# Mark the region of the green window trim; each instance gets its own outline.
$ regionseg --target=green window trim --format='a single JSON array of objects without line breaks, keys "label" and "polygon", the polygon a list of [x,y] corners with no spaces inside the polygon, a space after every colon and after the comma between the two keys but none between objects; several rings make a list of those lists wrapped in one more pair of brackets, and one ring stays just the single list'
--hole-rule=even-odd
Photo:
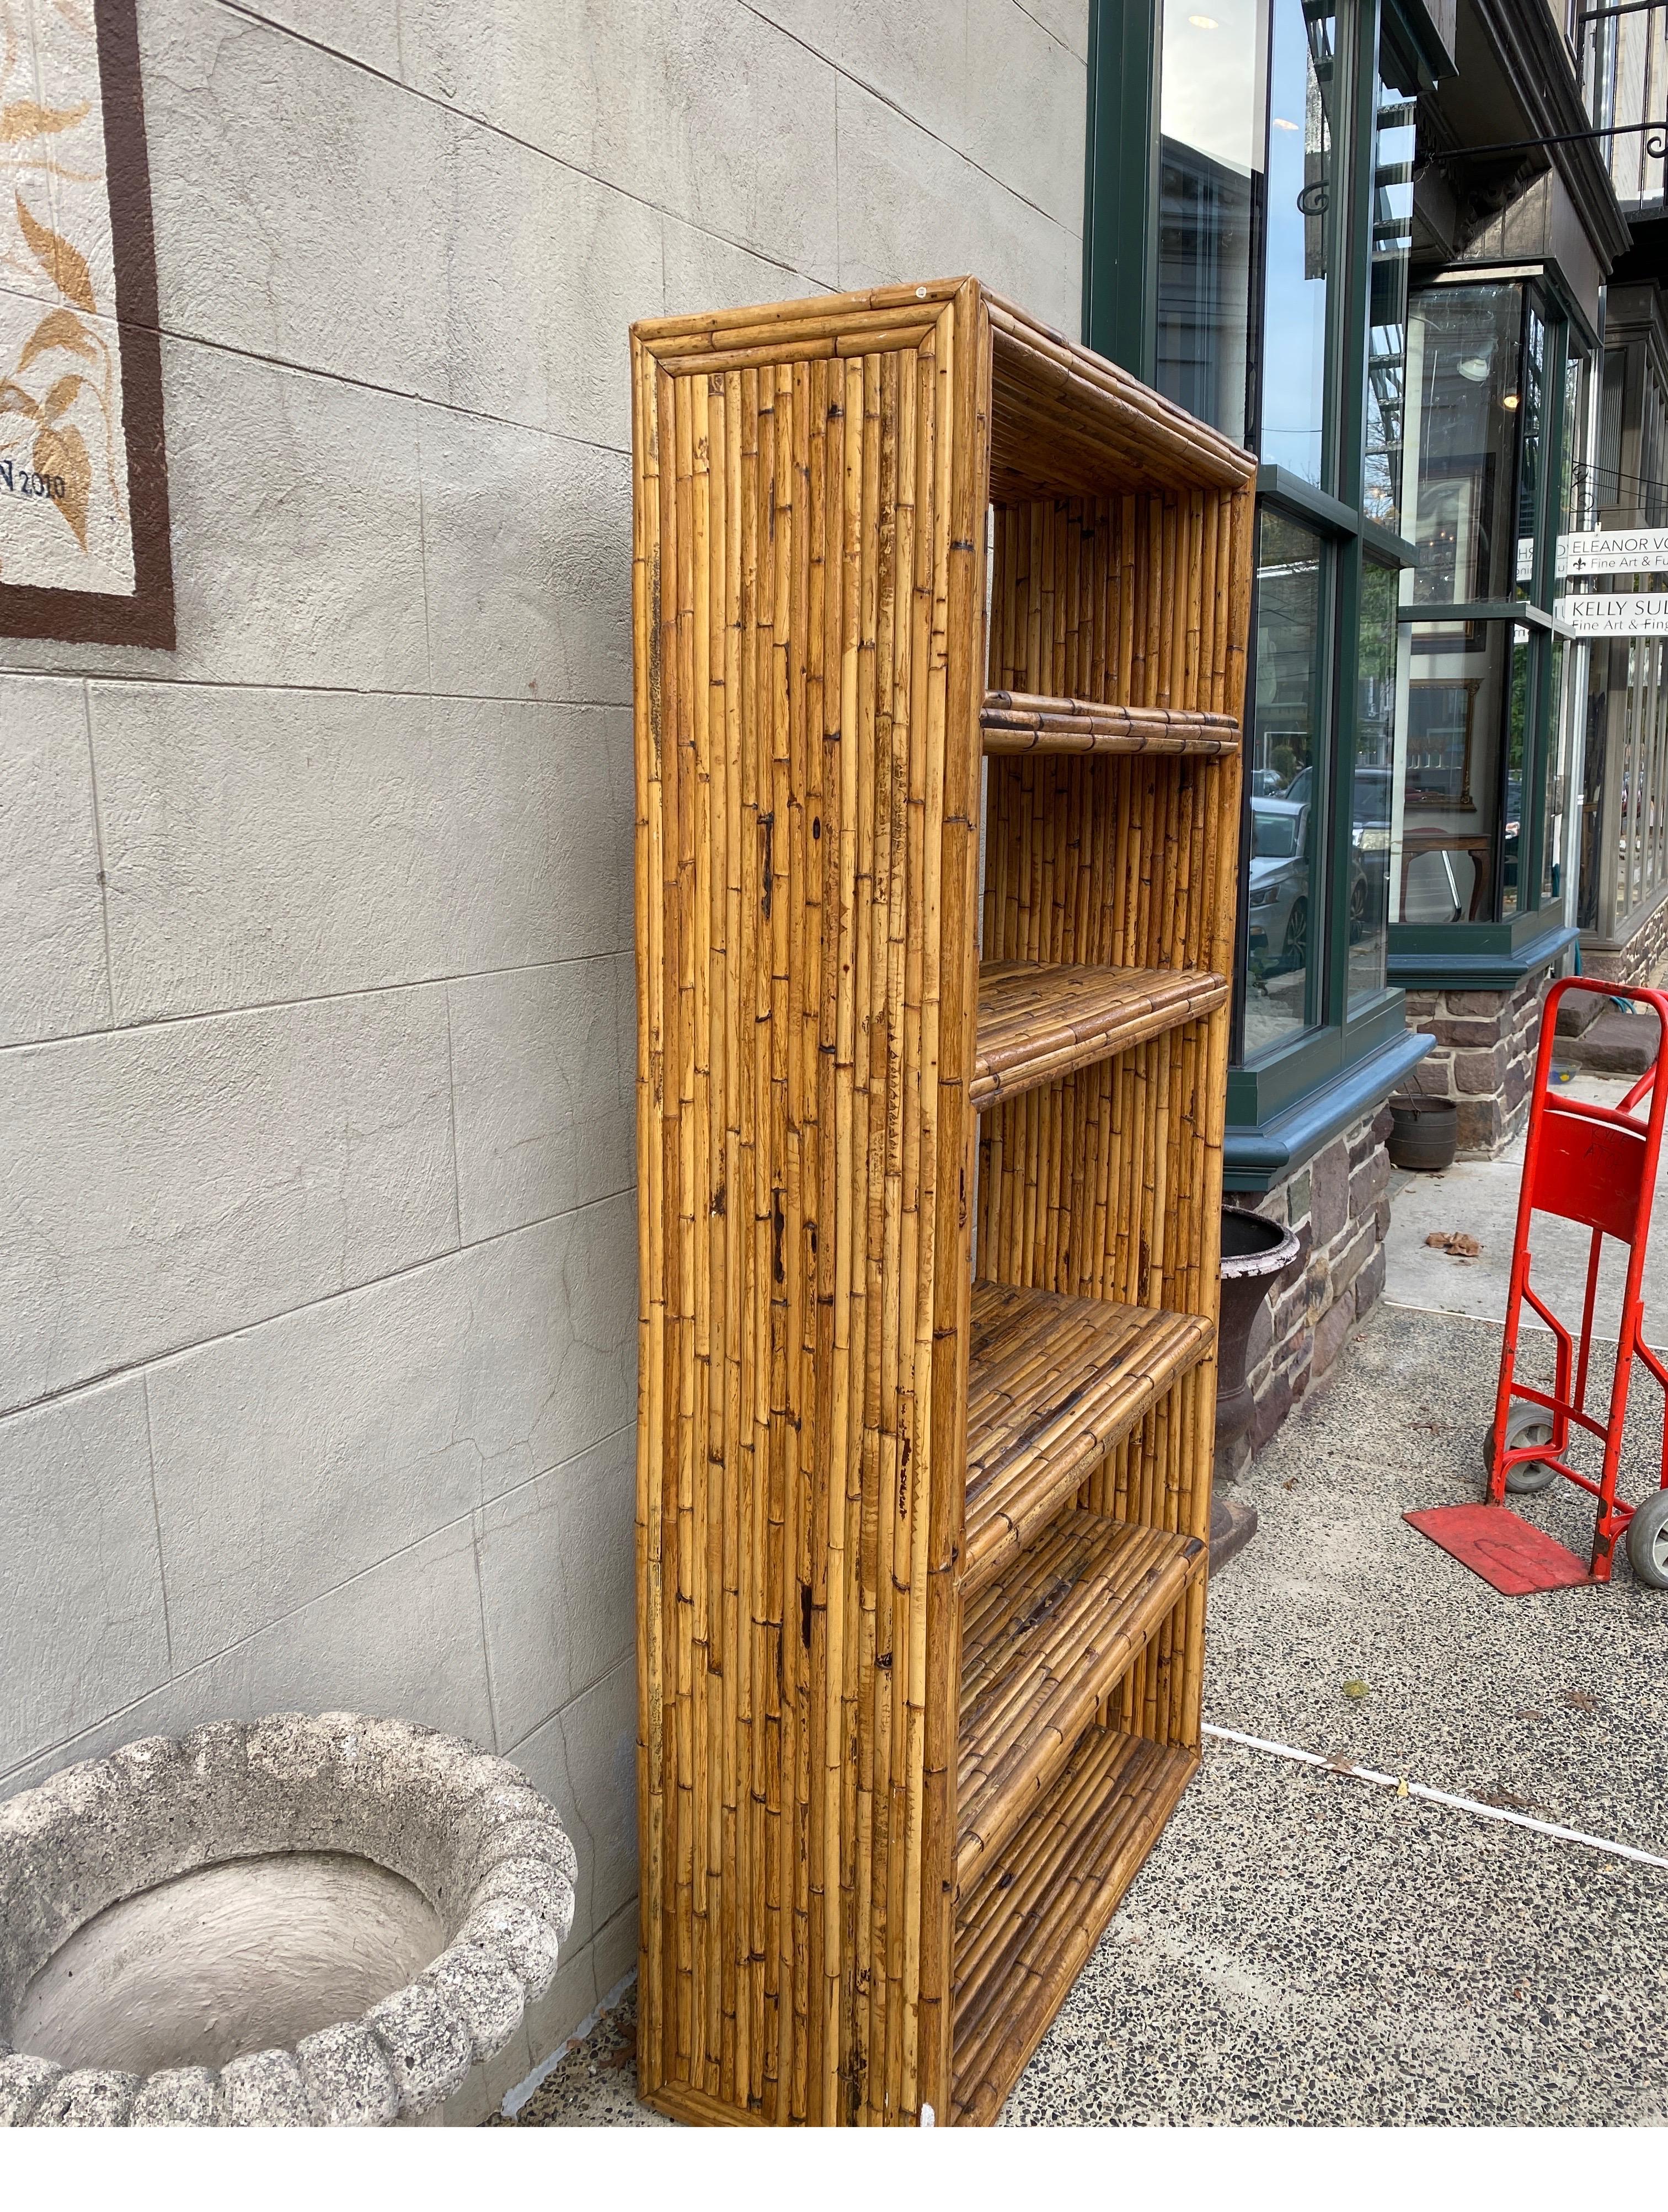
[{"label": "green window trim", "polygon": [[1481,988],[1510,990],[1559,958],[1580,937],[1576,926],[1555,920],[1550,926],[1546,909],[1532,909],[1501,923],[1393,926],[1388,963],[1392,981],[1402,989]]},{"label": "green window trim", "polygon": [[1395,994],[1395,1018],[1387,1033],[1350,1058],[1341,1055],[1336,1064],[1282,1103],[1259,1109],[1255,1097],[1246,1098],[1241,1070],[1230,1074],[1228,1118],[1223,1148],[1225,1190],[1255,1194],[1272,1190],[1342,1132],[1383,1103],[1434,1044],[1434,1037],[1405,1030],[1400,992]]},{"label": "green window trim", "polygon": [[1156,148],[1161,93],[1160,0],[1090,0],[1082,325],[1083,343],[1149,384],[1155,367],[1159,164],[1149,153]]},{"label": "green window trim", "polygon": [[[1592,352],[1590,333],[1556,266],[1515,264],[1449,271],[1435,289],[1445,293],[1508,283],[1521,288],[1521,327],[1538,314],[1545,333],[1545,407],[1533,534],[1532,580],[1525,598],[1404,604],[1398,619],[1405,629],[1438,623],[1509,624],[1529,634],[1528,719],[1519,781],[1520,814],[1516,912],[1496,920],[1427,924],[1393,921],[1389,931],[1388,975],[1404,988],[1509,988],[1561,955],[1577,933],[1562,921],[1562,896],[1544,905],[1544,863],[1547,836],[1547,766],[1557,743],[1560,704],[1556,678],[1555,641],[1568,633],[1552,611],[1558,591],[1555,556],[1565,455],[1564,372],[1574,349]],[[1499,737],[1501,788],[1507,774],[1507,734],[1503,718]],[[1513,459],[1513,478],[1520,485],[1522,421]],[[1501,899],[1505,889],[1503,857],[1494,896]]]}]

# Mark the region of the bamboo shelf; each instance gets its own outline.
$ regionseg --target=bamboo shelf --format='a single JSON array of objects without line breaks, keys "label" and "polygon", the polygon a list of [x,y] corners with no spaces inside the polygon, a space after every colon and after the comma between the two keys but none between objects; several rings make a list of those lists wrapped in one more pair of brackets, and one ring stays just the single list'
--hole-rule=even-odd
[{"label": "bamboo shelf", "polygon": [[638,1552],[641,2091],[684,2119],[903,2124],[993,2119],[1197,1765],[1214,1393],[1217,1244],[1253,480],[1252,459],[1119,371],[963,279],[640,325],[633,331],[640,1316]]},{"label": "bamboo shelf", "polygon": [[1099,1061],[1225,1004],[1228,988],[1223,978],[1206,973],[1011,962],[986,964],[980,971],[972,1103],[981,1110],[998,1101]]},{"label": "bamboo shelf", "polygon": [[1054,1518],[1091,1470],[1115,1448],[1168,1389],[1211,1349],[1214,1334],[1206,1318],[980,1281],[973,1291],[967,1419],[966,1509],[962,1560],[964,1595],[969,1595]]},{"label": "bamboo shelf", "polygon": [[952,2117],[962,2124],[989,2124],[1102,1931],[1199,1761],[1196,1748],[1163,1746],[1120,1729],[1087,1730],[1058,1782],[1007,1852],[994,1860],[957,1915],[954,2029],[957,2059]]}]

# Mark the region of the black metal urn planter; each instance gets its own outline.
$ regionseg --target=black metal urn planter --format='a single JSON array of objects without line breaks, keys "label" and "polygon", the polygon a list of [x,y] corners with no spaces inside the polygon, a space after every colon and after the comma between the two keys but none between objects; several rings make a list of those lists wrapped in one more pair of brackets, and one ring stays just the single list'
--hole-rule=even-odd
[{"label": "black metal urn planter", "polygon": [[1250,1334],[1258,1312],[1277,1281],[1301,1255],[1298,1236],[1278,1223],[1254,1213],[1224,1206],[1222,1210],[1221,1281],[1216,1407],[1210,1538],[1210,1569],[1214,1573],[1250,1540],[1259,1525],[1255,1506],[1235,1495],[1239,1475],[1250,1459],[1248,1433],[1255,1405],[1246,1371]]},{"label": "black metal urn planter", "polygon": [[1433,1096],[1398,1095],[1391,1097],[1388,1103],[1393,1122],[1386,1149],[1392,1165],[1400,1170],[1424,1172],[1441,1172],[1453,1164],[1458,1144],[1457,1103],[1452,1098]]}]

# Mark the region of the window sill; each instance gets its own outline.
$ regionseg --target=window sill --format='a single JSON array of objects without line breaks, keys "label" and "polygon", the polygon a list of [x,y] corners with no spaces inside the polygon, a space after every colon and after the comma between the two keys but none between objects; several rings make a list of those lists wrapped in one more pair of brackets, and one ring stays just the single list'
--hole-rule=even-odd
[{"label": "window sill", "polygon": [[1224,1189],[1253,1194],[1266,1193],[1291,1175],[1339,1133],[1381,1103],[1432,1048],[1434,1038],[1400,1029],[1396,1036],[1269,1118],[1255,1125],[1228,1125],[1224,1134]]},{"label": "window sill", "polygon": [[1541,914],[1529,914],[1509,924],[1453,924],[1424,927],[1392,923],[1389,934],[1388,974],[1392,982],[1404,989],[1460,988],[1511,989],[1556,959],[1576,940],[1578,931],[1560,922],[1546,928]]}]

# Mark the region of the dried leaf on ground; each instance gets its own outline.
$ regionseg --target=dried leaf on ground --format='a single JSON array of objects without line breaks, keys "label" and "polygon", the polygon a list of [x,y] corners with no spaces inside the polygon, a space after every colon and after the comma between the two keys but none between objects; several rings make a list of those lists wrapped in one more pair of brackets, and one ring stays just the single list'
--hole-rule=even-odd
[{"label": "dried leaf on ground", "polygon": [[1442,1249],[1456,1256],[1474,1257],[1481,1254],[1483,1248],[1478,1240],[1464,1231],[1431,1232],[1425,1240],[1427,1246]]},{"label": "dried leaf on ground", "polygon": [[1598,1700],[1592,1693],[1580,1690],[1572,1689],[1565,1692],[1562,1701],[1566,1706],[1580,1711],[1595,1712],[1598,1710]]},{"label": "dried leaf on ground", "polygon": [[1369,1686],[1366,1680],[1356,1679],[1344,1680],[1342,1685],[1343,1692],[1346,1697],[1357,1701],[1363,1699],[1369,1694]]}]

